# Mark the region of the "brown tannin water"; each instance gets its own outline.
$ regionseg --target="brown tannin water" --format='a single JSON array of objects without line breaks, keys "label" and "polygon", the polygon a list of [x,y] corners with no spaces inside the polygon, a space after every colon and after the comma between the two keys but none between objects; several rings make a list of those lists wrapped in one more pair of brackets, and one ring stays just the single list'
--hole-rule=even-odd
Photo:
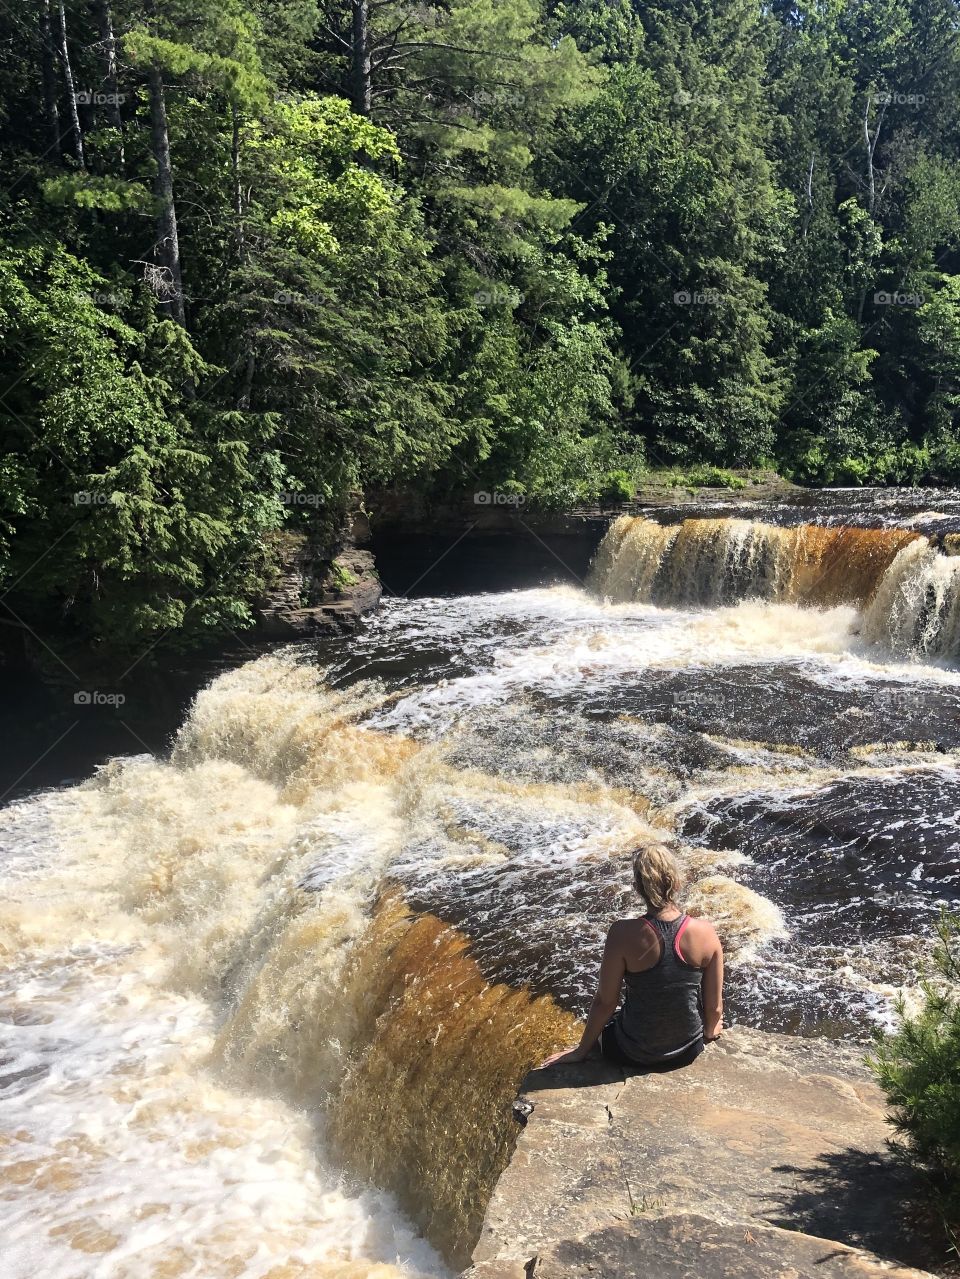
[{"label": "brown tannin water", "polygon": [[585,1011],[609,919],[630,908],[627,849],[650,832],[674,838],[690,873],[689,907],[715,918],[729,950],[729,1015],[764,1028],[860,1038],[891,1017],[895,994],[911,985],[940,904],[956,902],[960,869],[960,559],[943,553],[939,537],[958,525],[954,496],[925,495],[895,509],[861,500],[849,519],[740,511],[617,521],[606,535],[588,585],[387,601],[358,637],[261,656],[213,680],[198,696],[168,756],[113,759],[87,783],[18,800],[2,813],[4,897],[0,913],[0,1170],[6,1274],[64,1279],[328,1279],[442,1274],[463,1260],[510,1135],[500,1122],[519,1075]]}]

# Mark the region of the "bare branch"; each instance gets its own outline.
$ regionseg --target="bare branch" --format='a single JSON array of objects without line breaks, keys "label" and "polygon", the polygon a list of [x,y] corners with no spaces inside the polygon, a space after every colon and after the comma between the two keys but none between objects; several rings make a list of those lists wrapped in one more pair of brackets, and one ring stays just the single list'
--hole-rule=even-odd
[{"label": "bare branch", "polygon": [[320,22],[320,30],[322,31],[332,39],[342,45],[345,49],[350,50],[351,47],[350,42],[331,28]]}]

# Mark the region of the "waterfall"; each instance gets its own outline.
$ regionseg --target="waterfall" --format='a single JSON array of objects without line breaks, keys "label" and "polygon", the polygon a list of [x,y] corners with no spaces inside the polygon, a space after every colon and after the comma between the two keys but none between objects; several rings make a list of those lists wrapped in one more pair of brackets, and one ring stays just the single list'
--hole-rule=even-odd
[{"label": "waterfall", "polygon": [[[452,765],[437,746],[373,727],[371,715],[387,694],[373,682],[342,692],[324,685],[320,670],[289,657],[267,656],[220,676],[199,694],[167,758],[114,759],[89,782],[7,810],[0,823],[8,848],[44,854],[34,868],[9,878],[0,921],[0,1024],[15,1024],[24,1054],[17,1069],[43,1093],[5,1099],[16,1143],[0,1150],[0,1177],[18,1181],[25,1222],[46,1221],[49,1269],[76,1250],[96,1253],[108,1279],[124,1274],[120,1258],[137,1254],[145,1273],[226,1275],[256,1272],[338,1279],[397,1279],[446,1271],[432,1243],[456,1266],[464,1265],[492,1185],[507,1159],[514,1132],[509,1100],[528,1065],[576,1034],[575,1019],[553,999],[483,968],[465,924],[407,905],[412,885],[437,880],[448,909],[457,891],[490,892],[512,937],[533,930],[529,912],[507,926],[517,876],[540,874],[539,907],[583,863],[617,887],[627,876],[616,855],[650,832],[634,801],[600,787],[545,784]],[[692,901],[721,920],[732,947],[781,934],[777,908],[709,867],[700,867]],[[11,1273],[29,1274],[29,1255],[18,1252]],[[350,1192],[341,1183],[343,1169],[363,1180]],[[539,853],[529,844],[538,822],[545,826]]]},{"label": "waterfall", "polygon": [[[804,822],[811,788],[835,778],[839,751],[872,776],[888,752],[892,700],[882,653],[863,663],[856,635],[889,651],[958,660],[959,563],[916,532],[697,519],[669,527],[625,518],[611,527],[592,570],[595,589],[608,597],[704,609],[700,613],[610,608],[571,588],[388,604],[346,650],[358,669],[403,671],[341,689],[328,684],[306,647],[252,660],[199,692],[167,758],[115,758],[86,783],[33,797],[0,813],[0,1025],[16,1048],[0,1078],[0,1102],[12,1140],[0,1146],[0,1182],[17,1187],[5,1257],[11,1275],[77,1274],[77,1255],[92,1255],[102,1279],[164,1274],[206,1278],[439,1279],[464,1263],[492,1184],[507,1157],[515,1127],[509,1101],[526,1067],[576,1034],[572,1016],[587,1007],[606,920],[630,909],[629,849],[679,829],[678,853],[690,874],[686,906],[715,920],[749,1010],[861,999],[865,983],[888,982],[883,937],[861,972],[830,937],[810,977],[808,943],[775,899],[780,875],[742,882],[765,871],[738,852],[739,818],[704,849],[684,842],[684,813],[712,822],[711,795],[751,796],[777,775],[798,786],[797,819]],[[960,684],[958,673],[929,667],[910,673],[911,721],[890,758],[915,760],[918,724]],[[933,795],[952,813],[954,783],[934,771]],[[752,984],[758,956],[777,999]],[[849,694],[850,671],[882,692]],[[808,725],[824,720],[825,755]],[[811,685],[796,658],[824,677]]]},{"label": "waterfall", "polygon": [[863,636],[870,642],[888,647],[899,654],[955,659],[960,655],[960,557],[946,556],[923,536],[908,529],[806,526],[786,528],[744,519],[690,519],[669,527],[648,519],[623,516],[612,524],[600,546],[590,577],[593,591],[612,602],[645,602],[676,607],[727,605],[750,599],[822,607],[848,604],[863,610]]},{"label": "waterfall", "polygon": [[[48,1247],[110,1255],[135,1251],[152,1273],[176,1273],[182,1257],[207,1276],[240,1273],[241,1258],[255,1253],[288,1273],[343,1279],[444,1274],[440,1259],[397,1209],[398,1203],[457,1266],[465,1264],[491,1187],[506,1161],[514,1132],[509,1102],[528,1065],[574,1034],[575,1020],[552,1000],[484,979],[462,933],[430,915],[412,915],[390,884],[390,867],[405,846],[450,828],[449,803],[465,789],[499,784],[446,769],[430,748],[357,722],[385,696],[375,684],[338,693],[309,665],[271,655],[224,674],[199,693],[166,761],[143,756],[111,761],[92,781],[4,815],[13,847],[28,844],[33,821],[38,845],[59,850],[53,863],[14,881],[0,914],[1,1017],[23,1022],[27,1070],[49,1080],[44,1105],[36,1113],[25,1097],[16,1148],[0,1154],[0,1175],[31,1176],[23,1197],[51,1227]],[[123,1218],[84,1209],[94,1177],[107,1204],[123,1196]],[[343,1190],[342,1167],[391,1193]],[[155,1229],[153,1214],[177,1213],[176,1238]],[[19,1008],[18,991],[30,989],[30,1022]],[[463,857],[462,837],[451,831],[454,854]],[[80,1115],[81,1135],[62,1139]]]},{"label": "waterfall", "polygon": [[960,557],[943,555],[925,540],[917,540],[901,550],[884,576],[864,615],[863,632],[868,640],[888,646],[896,653],[904,656],[913,654],[957,662],[960,658]]},{"label": "waterfall", "polygon": [[369,926],[370,905],[400,838],[402,778],[412,744],[355,726],[372,693],[340,693],[322,688],[316,670],[269,656],[222,676],[200,693],[167,761],[144,757],[111,761],[91,782],[9,810],[2,819],[12,847],[41,854],[35,870],[7,882],[0,927],[0,1022],[25,1022],[17,1040],[24,1077],[43,1091],[39,1101],[15,1088],[2,1098],[18,1141],[0,1152],[0,1181],[16,1180],[27,1220],[44,1222],[6,1252],[11,1273],[28,1274],[31,1257],[49,1274],[77,1274],[77,1257],[90,1253],[89,1273],[222,1276],[270,1272],[344,1279],[444,1274],[442,1262],[385,1195],[345,1188],[320,1134],[336,1097],[359,1020],[373,1010],[344,993],[346,964]]}]

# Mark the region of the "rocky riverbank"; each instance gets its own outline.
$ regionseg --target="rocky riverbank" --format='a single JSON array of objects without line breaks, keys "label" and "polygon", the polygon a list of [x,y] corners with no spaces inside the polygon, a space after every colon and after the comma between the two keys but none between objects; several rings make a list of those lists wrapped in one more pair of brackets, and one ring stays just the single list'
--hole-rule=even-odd
[{"label": "rocky riverbank", "polygon": [[627,501],[553,508],[540,506],[513,492],[461,491],[440,498],[400,489],[370,491],[364,496],[373,532],[372,547],[387,594],[483,590],[506,590],[564,582],[581,586],[586,580],[592,559],[611,522],[622,514],[639,515],[652,508],[673,507],[696,509],[698,505],[726,504],[733,500],[770,501],[800,492],[776,475],[765,473],[743,480],[743,489],[713,488],[680,484],[654,475]]},{"label": "rocky riverbank", "polygon": [[630,1074],[600,1063],[530,1072],[516,1107],[523,1126],[512,1160],[496,1185],[468,1279],[674,1279],[725,1275],[733,1279],[827,1279],[878,1276],[917,1279],[940,1261],[909,1229],[904,1211],[913,1189],[886,1149],[889,1135],[882,1096],[865,1069],[860,1051],[835,1044],[733,1028],[689,1068],[667,1074]]}]

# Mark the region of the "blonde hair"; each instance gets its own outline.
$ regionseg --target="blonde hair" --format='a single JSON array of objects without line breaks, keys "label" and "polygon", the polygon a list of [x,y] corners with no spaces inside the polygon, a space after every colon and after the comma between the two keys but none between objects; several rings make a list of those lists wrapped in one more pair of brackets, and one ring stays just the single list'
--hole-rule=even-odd
[{"label": "blonde hair", "polygon": [[639,846],[633,854],[633,872],[635,888],[651,912],[659,911],[675,900],[683,887],[684,877],[674,855],[664,846],[657,843]]}]

